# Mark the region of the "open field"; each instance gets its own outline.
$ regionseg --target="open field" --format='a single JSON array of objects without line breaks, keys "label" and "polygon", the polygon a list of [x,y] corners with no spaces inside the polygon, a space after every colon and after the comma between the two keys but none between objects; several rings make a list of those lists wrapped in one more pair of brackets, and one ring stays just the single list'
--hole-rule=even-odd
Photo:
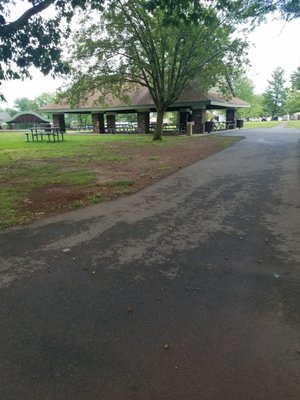
[{"label": "open field", "polygon": [[206,136],[198,136],[188,137],[184,136],[170,137],[165,137],[163,141],[153,142],[150,135],[66,135],[66,141],[53,143],[43,142],[26,142],[24,132],[0,132],[0,228],[4,228],[87,205],[94,204],[134,192],[179,169],[196,161],[204,158],[232,144],[241,138]]}]

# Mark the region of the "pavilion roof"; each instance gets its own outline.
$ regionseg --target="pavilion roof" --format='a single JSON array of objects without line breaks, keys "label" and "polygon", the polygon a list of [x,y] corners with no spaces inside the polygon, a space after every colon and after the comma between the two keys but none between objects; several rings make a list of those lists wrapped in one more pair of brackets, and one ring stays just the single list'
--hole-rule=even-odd
[{"label": "pavilion roof", "polygon": [[[136,90],[132,91],[127,94],[127,101],[114,97],[110,94],[105,95],[104,102],[98,103],[97,102],[100,92],[95,92],[79,103],[76,107],[72,107],[67,102],[63,102],[56,104],[49,104],[44,106],[41,110],[44,112],[63,112],[67,113],[94,112],[134,112],[140,110],[146,110],[155,111],[155,106],[147,88],[140,86]],[[249,107],[249,104],[238,98],[234,97],[228,98],[218,93],[209,92],[205,93],[196,85],[190,83],[184,90],[176,102],[174,102],[170,108],[170,110],[174,110],[186,107],[199,108],[207,108],[211,109],[216,108],[242,108]]]}]

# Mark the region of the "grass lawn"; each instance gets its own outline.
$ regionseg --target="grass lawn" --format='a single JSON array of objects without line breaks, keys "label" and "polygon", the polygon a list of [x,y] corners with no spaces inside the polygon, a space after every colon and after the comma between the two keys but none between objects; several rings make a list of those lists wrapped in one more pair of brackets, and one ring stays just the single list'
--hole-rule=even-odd
[{"label": "grass lawn", "polygon": [[151,135],[66,135],[66,142],[26,142],[24,132],[0,132],[0,229],[4,228],[71,209],[112,199],[118,196],[134,192],[175,171],[198,160],[206,157],[232,144],[241,138],[206,136],[180,137],[166,137],[161,141],[152,141]]},{"label": "grass lawn", "polygon": [[276,126],[281,122],[279,121],[265,121],[251,122],[245,121],[244,124],[244,128],[250,129],[254,129],[271,128]]},{"label": "grass lawn", "polygon": [[288,122],[288,126],[289,128],[293,128],[300,129],[300,120],[291,120],[289,121]]}]

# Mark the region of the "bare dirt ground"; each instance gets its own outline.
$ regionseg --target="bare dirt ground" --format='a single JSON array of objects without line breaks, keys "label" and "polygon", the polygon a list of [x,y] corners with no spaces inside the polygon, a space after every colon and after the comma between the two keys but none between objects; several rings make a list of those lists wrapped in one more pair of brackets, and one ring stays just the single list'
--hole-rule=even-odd
[{"label": "bare dirt ground", "polygon": [[20,207],[20,212],[24,214],[31,214],[32,218],[36,219],[57,214],[68,210],[102,202],[135,192],[174,172],[199,160],[204,159],[230,145],[226,140],[234,141],[240,139],[234,138],[214,138],[208,137],[195,137],[190,140],[181,140],[169,146],[154,147],[150,146],[129,147],[127,142],[110,143],[110,148],[122,155],[125,160],[109,161],[100,161],[87,166],[96,172],[96,183],[89,185],[53,185],[34,189]]}]

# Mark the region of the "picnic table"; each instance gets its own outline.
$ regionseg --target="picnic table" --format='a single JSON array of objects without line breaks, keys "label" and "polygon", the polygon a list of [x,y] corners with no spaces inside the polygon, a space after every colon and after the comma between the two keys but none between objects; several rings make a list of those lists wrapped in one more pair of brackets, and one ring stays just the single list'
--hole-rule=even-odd
[{"label": "picnic table", "polygon": [[43,129],[35,128],[31,128],[30,131],[25,133],[27,140],[27,142],[32,141],[43,141],[45,136],[46,138],[47,136],[48,142],[54,141],[52,142],[57,142],[64,141],[64,136],[65,132],[62,131],[58,128],[49,128],[51,127]]}]

